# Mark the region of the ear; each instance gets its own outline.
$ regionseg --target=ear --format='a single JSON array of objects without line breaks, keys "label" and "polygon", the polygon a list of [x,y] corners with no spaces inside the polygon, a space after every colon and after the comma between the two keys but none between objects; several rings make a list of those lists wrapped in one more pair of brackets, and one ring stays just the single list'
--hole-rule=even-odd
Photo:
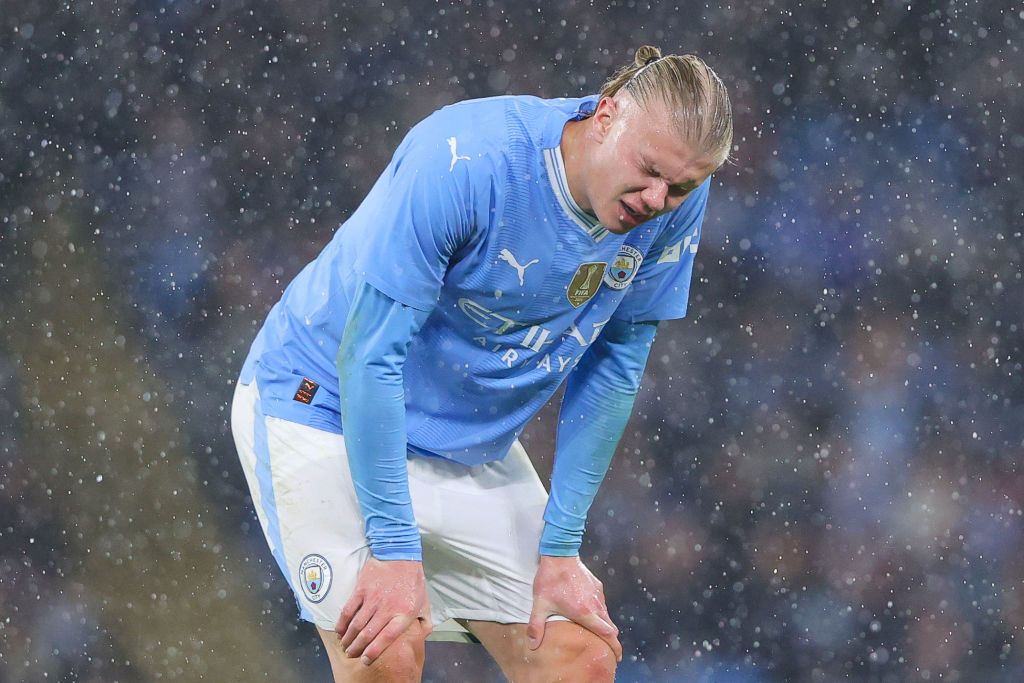
[{"label": "ear", "polygon": [[601,143],[606,138],[610,131],[613,123],[620,113],[620,106],[613,97],[606,97],[601,98],[591,118],[591,134],[596,142]]}]

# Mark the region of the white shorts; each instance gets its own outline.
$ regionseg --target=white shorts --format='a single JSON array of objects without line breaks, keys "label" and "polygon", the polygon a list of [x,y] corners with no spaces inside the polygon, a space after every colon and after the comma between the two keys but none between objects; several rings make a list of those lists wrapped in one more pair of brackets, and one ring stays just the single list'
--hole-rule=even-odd
[{"label": "white shorts", "polygon": [[[517,441],[503,460],[472,467],[440,459],[410,456],[408,462],[410,494],[422,540],[424,568],[436,640],[470,640],[455,619],[483,620],[504,623],[528,623],[532,604],[532,584],[538,563],[538,547],[548,495],[522,446]],[[353,590],[358,573],[370,554],[362,516],[350,474],[343,436],[263,414],[256,382],[236,386],[230,424],[257,514],[272,552],[295,595],[302,618],[332,632],[342,608]]]}]

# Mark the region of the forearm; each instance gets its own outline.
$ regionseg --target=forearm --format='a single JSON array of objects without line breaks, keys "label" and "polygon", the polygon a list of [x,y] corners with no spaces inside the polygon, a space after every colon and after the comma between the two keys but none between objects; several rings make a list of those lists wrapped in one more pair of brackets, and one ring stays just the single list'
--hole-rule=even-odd
[{"label": "forearm", "polygon": [[421,545],[410,498],[407,469],[407,442],[402,368],[409,342],[427,314],[398,304],[368,285],[363,285],[353,303],[337,358],[340,386],[342,422],[352,479],[364,518],[366,532],[374,556],[380,559],[421,559]]},{"label": "forearm", "polygon": [[589,509],[606,474],[612,457],[629,418],[655,331],[655,323],[630,324],[612,321],[569,376],[560,411],[555,458],[549,501],[544,514],[545,523],[540,545],[541,555],[570,556],[578,554]]}]

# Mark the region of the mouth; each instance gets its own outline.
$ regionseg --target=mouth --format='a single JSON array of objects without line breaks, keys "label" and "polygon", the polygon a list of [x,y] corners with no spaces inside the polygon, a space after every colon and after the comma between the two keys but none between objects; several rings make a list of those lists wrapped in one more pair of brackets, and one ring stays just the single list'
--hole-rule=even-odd
[{"label": "mouth", "polygon": [[622,208],[623,218],[634,225],[636,225],[648,219],[648,215],[640,212],[636,210],[624,201],[620,200],[620,204]]}]

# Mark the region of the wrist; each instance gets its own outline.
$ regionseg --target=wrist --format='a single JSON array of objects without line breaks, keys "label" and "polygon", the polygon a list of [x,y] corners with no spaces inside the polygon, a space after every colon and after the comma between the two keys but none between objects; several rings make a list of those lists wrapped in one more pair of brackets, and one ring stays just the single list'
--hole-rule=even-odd
[{"label": "wrist", "polygon": [[552,563],[579,561],[579,554],[577,553],[561,555],[563,554],[549,554],[542,551],[539,556],[541,562]]},{"label": "wrist", "polygon": [[541,554],[539,558],[538,572],[555,572],[559,573],[568,571],[572,571],[582,563],[578,555],[566,556],[554,556]]}]

